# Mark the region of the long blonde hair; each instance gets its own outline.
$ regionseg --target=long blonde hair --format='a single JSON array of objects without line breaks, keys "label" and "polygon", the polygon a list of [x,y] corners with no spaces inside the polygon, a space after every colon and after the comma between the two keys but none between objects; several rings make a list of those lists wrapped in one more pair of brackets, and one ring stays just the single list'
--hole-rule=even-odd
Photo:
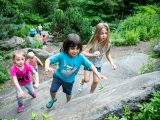
[{"label": "long blonde hair", "polygon": [[109,35],[110,31],[109,26],[107,23],[101,22],[102,23],[98,23],[96,26],[95,32],[94,33],[87,45],[86,44],[85,50],[88,50],[92,48],[92,47],[95,48],[99,42],[100,41],[100,37],[101,31],[103,28],[106,28],[107,32],[107,39],[104,41],[100,43],[100,44],[102,48],[106,47],[107,50],[108,46],[108,45],[110,41],[109,40]]}]

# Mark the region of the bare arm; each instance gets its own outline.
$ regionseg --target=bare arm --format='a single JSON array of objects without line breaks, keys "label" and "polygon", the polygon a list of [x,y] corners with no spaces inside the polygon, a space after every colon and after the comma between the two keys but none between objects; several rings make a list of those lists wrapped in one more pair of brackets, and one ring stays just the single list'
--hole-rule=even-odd
[{"label": "bare arm", "polygon": [[39,58],[37,57],[36,57],[38,62],[42,65],[40,66],[43,66],[43,64]]},{"label": "bare arm", "polygon": [[13,79],[13,82],[16,87],[18,91],[18,97],[23,97],[24,93],[19,84],[16,76],[13,76],[12,81]]},{"label": "bare arm", "polygon": [[106,53],[106,57],[111,65],[113,70],[114,70],[118,67],[113,63],[110,51],[109,51],[107,52]]},{"label": "bare arm", "polygon": [[34,76],[35,74],[35,85],[34,86],[35,88],[39,88],[39,78],[38,71],[37,73],[34,69],[33,72]]},{"label": "bare arm", "polygon": [[48,72],[53,72],[55,70],[51,68],[50,67],[50,59],[48,59],[50,58],[46,59],[45,64],[45,71]]},{"label": "bare arm", "polygon": [[107,79],[107,78],[99,73],[94,65],[91,65],[90,69],[91,69],[96,76],[100,79]]},{"label": "bare arm", "polygon": [[84,54],[84,56],[89,57],[94,57],[100,55],[100,52],[98,51],[93,52],[95,53],[91,53],[84,51],[82,51],[82,54]]}]

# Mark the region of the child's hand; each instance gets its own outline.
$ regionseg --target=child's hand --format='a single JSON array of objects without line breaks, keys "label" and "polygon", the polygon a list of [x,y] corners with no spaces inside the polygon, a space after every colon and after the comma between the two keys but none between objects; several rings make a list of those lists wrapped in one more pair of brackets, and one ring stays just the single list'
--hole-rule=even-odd
[{"label": "child's hand", "polygon": [[39,87],[39,83],[35,83],[33,87],[36,89],[40,88]]},{"label": "child's hand", "polygon": [[22,90],[18,92],[18,96],[19,98],[24,96],[24,92]]},{"label": "child's hand", "polygon": [[118,69],[117,68],[117,67],[114,63],[112,66],[113,71],[114,70]]},{"label": "child's hand", "polygon": [[99,79],[103,80],[107,80],[107,78],[105,76],[101,75],[97,76],[99,77]]},{"label": "child's hand", "polygon": [[39,68],[42,70],[43,70],[45,66],[43,64],[42,67]]},{"label": "child's hand", "polygon": [[45,71],[48,72],[54,72],[54,69],[52,68],[45,68]]},{"label": "child's hand", "polygon": [[92,54],[95,56],[99,56],[100,54],[100,52],[98,51],[96,51]]}]

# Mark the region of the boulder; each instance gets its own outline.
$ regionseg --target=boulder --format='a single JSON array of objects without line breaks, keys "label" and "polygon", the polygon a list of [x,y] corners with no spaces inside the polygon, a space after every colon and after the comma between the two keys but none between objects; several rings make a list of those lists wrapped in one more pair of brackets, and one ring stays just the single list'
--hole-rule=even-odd
[{"label": "boulder", "polygon": [[154,48],[154,51],[160,54],[160,43],[159,41],[158,46],[157,44]]},{"label": "boulder", "polygon": [[7,40],[1,41],[0,42],[0,49],[2,50],[6,49],[4,50],[9,50],[18,46],[22,46],[24,44],[25,40],[23,38],[15,36],[13,36],[13,37]]},{"label": "boulder", "polygon": [[28,50],[30,50],[34,52],[37,57],[44,60],[51,56],[52,54],[45,50],[40,49],[26,48],[23,50],[27,53]]}]

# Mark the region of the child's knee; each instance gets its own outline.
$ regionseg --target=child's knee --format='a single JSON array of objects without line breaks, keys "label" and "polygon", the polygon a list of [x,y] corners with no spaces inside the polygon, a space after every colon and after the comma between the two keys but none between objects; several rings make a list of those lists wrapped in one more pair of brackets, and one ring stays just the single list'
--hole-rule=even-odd
[{"label": "child's knee", "polygon": [[94,85],[95,84],[98,84],[99,82],[99,80],[97,79],[95,80],[93,80]]},{"label": "child's knee", "polygon": [[85,83],[89,82],[89,79],[87,78],[83,78],[83,80]]}]

